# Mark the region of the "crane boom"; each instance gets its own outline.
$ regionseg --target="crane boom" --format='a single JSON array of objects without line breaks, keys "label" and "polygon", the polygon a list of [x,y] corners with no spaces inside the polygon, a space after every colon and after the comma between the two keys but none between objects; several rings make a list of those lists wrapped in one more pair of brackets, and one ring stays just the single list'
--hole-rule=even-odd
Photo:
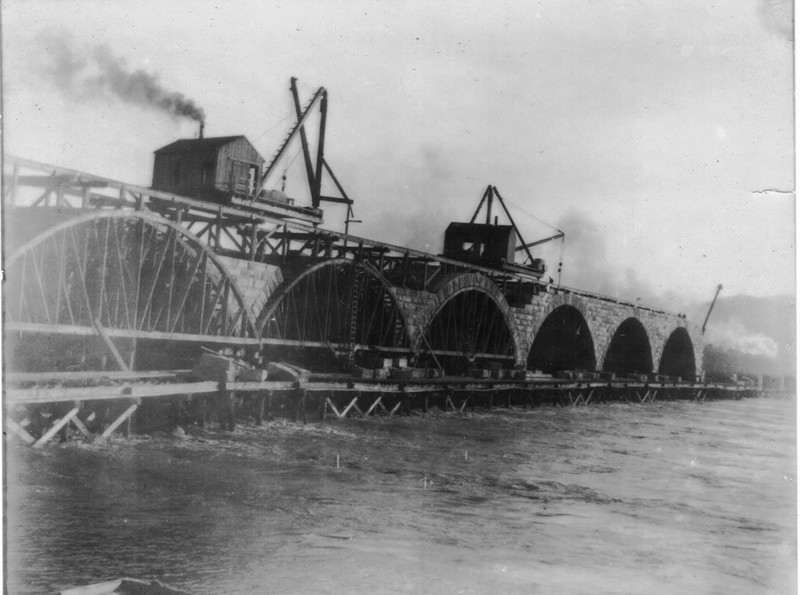
[{"label": "crane boom", "polygon": [[721,283],[717,287],[714,297],[711,303],[703,324],[701,329],[701,333],[704,334],[706,329],[706,326],[718,296],[723,287]]}]

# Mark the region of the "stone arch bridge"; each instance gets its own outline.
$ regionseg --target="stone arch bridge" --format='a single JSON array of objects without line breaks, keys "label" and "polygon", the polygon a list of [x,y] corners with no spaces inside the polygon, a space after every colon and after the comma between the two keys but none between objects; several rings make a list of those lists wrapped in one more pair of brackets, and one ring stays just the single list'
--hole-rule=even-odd
[{"label": "stone arch bridge", "polygon": [[701,373],[703,341],[698,328],[679,315],[545,282],[525,271],[490,268],[320,228],[321,211],[282,204],[215,204],[10,157],[5,162],[6,272],[6,332],[13,366],[25,371],[122,368],[146,369],[188,366],[202,348],[294,362],[317,371],[377,358],[404,357],[413,365],[463,374],[482,368],[526,369],[552,375],[576,370],[625,376],[655,374],[695,381]]},{"label": "stone arch bridge", "polygon": [[[683,316],[587,292],[544,283],[525,285],[498,282],[481,272],[465,270],[452,272],[436,271],[422,284],[397,283],[397,276],[384,275],[368,264],[335,258],[298,269],[225,258],[232,277],[237,280],[266,341],[282,338],[298,347],[347,347],[386,355],[402,354],[431,366],[433,362],[455,372],[499,363],[505,368],[525,369],[553,374],[565,371],[605,372],[621,376],[655,374],[694,381],[701,373],[703,343],[700,330]],[[268,318],[277,323],[276,312],[289,330],[283,333],[269,329]],[[303,320],[304,327],[293,322]]]}]

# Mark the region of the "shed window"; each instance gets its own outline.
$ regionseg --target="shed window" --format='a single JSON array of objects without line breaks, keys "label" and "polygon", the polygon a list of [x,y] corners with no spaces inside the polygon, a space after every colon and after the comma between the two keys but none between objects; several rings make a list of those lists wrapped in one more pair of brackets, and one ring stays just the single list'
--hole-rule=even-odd
[{"label": "shed window", "polygon": [[258,176],[257,167],[255,166],[250,166],[248,174],[248,195],[253,195],[256,190],[256,180]]},{"label": "shed window", "polygon": [[206,185],[210,183],[212,179],[213,169],[213,163],[205,163],[202,168],[202,184]]}]

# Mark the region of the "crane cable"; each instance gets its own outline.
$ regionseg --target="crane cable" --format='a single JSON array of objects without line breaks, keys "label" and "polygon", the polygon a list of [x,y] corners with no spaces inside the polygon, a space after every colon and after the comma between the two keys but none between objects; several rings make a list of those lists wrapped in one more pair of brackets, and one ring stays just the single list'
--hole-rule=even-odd
[{"label": "crane cable", "polygon": [[519,211],[524,214],[542,224],[554,231],[558,232],[561,236],[561,245],[559,251],[558,270],[557,268],[558,278],[558,285],[561,285],[561,278],[563,266],[565,243],[565,236],[564,232],[556,227],[524,209],[518,205],[507,199],[503,199],[509,204],[514,207]]}]

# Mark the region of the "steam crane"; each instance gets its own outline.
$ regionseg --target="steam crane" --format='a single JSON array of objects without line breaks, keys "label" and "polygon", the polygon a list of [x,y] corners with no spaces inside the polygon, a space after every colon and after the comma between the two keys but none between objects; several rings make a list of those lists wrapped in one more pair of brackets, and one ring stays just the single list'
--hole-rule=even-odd
[{"label": "steam crane", "polygon": [[[546,271],[544,260],[533,257],[530,248],[551,241],[564,238],[564,233],[560,230],[553,236],[530,243],[526,243],[522,235],[497,188],[489,184],[469,223],[450,223],[445,234],[445,256],[464,261],[540,278]],[[495,200],[499,203],[511,225],[499,225],[496,215],[492,223],[492,208]],[[522,264],[515,262],[516,253],[525,251],[526,259]],[[485,223],[475,223],[485,205]]]}]

